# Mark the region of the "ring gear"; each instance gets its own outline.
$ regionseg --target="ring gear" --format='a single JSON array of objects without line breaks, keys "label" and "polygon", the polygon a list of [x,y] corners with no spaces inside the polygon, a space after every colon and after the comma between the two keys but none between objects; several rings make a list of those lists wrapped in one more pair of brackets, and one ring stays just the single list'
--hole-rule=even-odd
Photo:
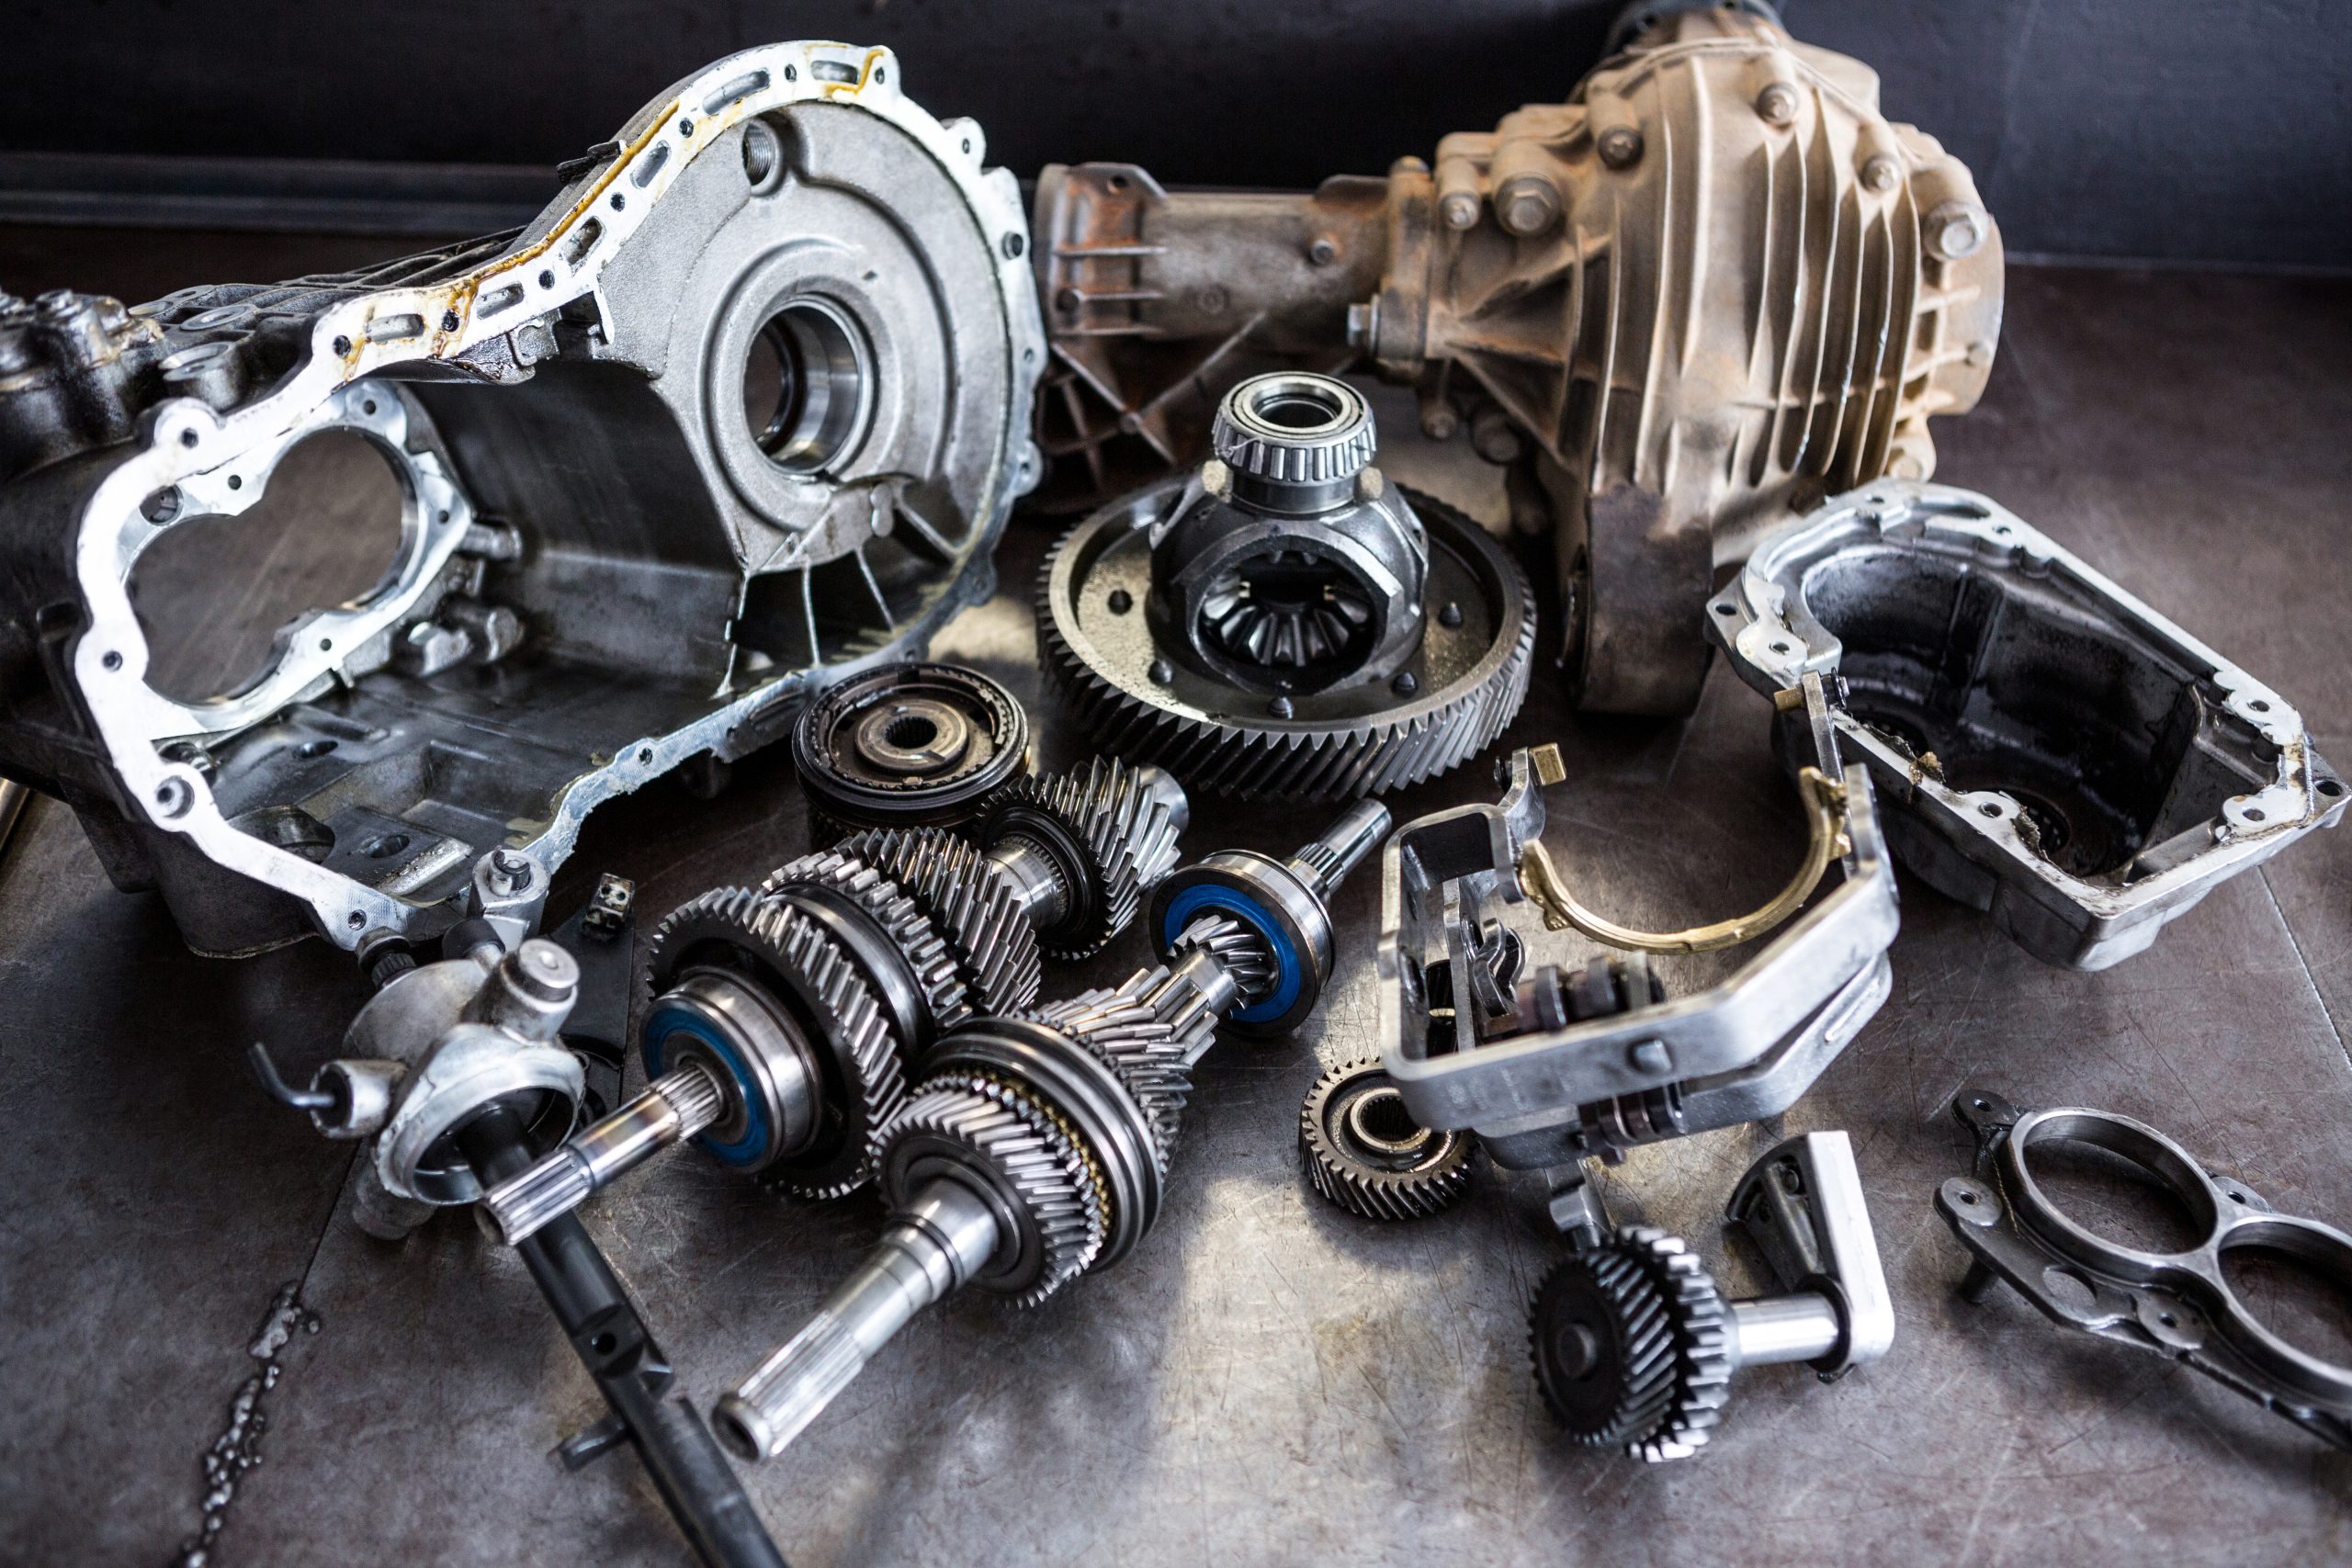
[{"label": "ring gear", "polygon": [[1037,941],[1006,874],[960,837],[940,829],[883,830],[854,835],[835,847],[872,866],[922,908],[946,942],[974,1010],[986,1016],[1013,1013],[1035,1001],[1041,984]]},{"label": "ring gear", "polygon": [[763,881],[760,891],[768,896],[808,887],[835,894],[861,908],[903,960],[933,1022],[933,1037],[947,1032],[971,1015],[972,1004],[958,965],[926,908],[910,897],[887,874],[841,845],[788,862]]},{"label": "ring gear", "polygon": [[1161,879],[1176,863],[1178,827],[1166,799],[1152,788],[1141,770],[1099,756],[1082,771],[1014,781],[1000,794],[985,819],[979,837],[987,849],[1013,835],[1036,840],[1058,864],[1065,847],[1081,856],[1084,863],[1064,867],[1070,910],[1054,929],[1037,933],[1043,952],[1058,960],[1080,960],[1097,953],[1133,920],[1142,892]]},{"label": "ring gear", "polygon": [[1732,1362],[1730,1314],[1711,1275],[1680,1239],[1655,1227],[1624,1225],[1595,1247],[1562,1259],[1538,1286],[1531,1315],[1531,1352],[1538,1388],[1550,1412],[1577,1444],[1614,1448],[1649,1462],[1687,1457],[1707,1442],[1727,1396]]},{"label": "ring gear", "polygon": [[951,664],[910,661],[874,669],[827,688],[804,710],[792,733],[792,755],[809,803],[812,824],[835,839],[874,828],[961,827],[983,812],[991,795],[1027,766],[1029,741],[1027,716],[1010,691],[977,671]]},{"label": "ring gear", "polygon": [[[1332,1203],[1362,1217],[1385,1221],[1428,1216],[1451,1208],[1469,1190],[1476,1139],[1464,1131],[1437,1132],[1413,1124],[1393,1081],[1375,1058],[1347,1061],[1324,1072],[1307,1093],[1300,1116],[1299,1145],[1303,1166],[1316,1191]],[[1390,1102],[1408,1129],[1392,1138],[1363,1124],[1364,1102],[1378,1096]]]},{"label": "ring gear", "polygon": [[652,936],[649,969],[651,991],[659,997],[685,968],[707,965],[747,975],[787,1010],[823,1067],[823,1125],[815,1145],[806,1153],[785,1156],[759,1171],[761,1180],[772,1188],[815,1200],[841,1197],[870,1179],[880,1149],[879,1132],[905,1102],[906,1080],[899,1049],[879,1002],[832,935],[803,913],[748,889],[724,888],[704,894],[673,911]]},{"label": "ring gear", "polygon": [[1149,528],[1180,501],[1189,480],[1171,478],[1096,513],[1065,536],[1045,563],[1037,615],[1046,675],[1080,725],[1106,752],[1166,766],[1193,788],[1244,799],[1278,796],[1338,799],[1386,792],[1444,773],[1491,744],[1520,709],[1527,692],[1536,637],[1537,606],[1524,574],[1504,548],[1466,515],[1424,494],[1403,491],[1426,530],[1429,546],[1428,618],[1421,649],[1394,680],[1269,698],[1210,678],[1161,655],[1141,624],[1114,605],[1143,602],[1150,592]]}]

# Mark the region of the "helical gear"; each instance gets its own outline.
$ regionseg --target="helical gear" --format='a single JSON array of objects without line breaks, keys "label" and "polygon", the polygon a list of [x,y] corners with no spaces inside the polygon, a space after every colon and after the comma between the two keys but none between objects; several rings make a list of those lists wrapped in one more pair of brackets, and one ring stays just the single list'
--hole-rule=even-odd
[{"label": "helical gear", "polygon": [[1057,960],[1079,960],[1098,952],[1136,917],[1142,891],[1159,880],[1176,863],[1179,825],[1164,797],[1155,791],[1140,769],[1100,756],[1080,771],[1015,780],[1000,793],[979,833],[984,845],[993,845],[1007,833],[1018,833],[1023,816],[1041,818],[1058,828],[1086,859],[1091,896],[1080,900],[1083,912],[1068,930],[1040,935],[1040,947]]},{"label": "helical gear", "polygon": [[1028,1016],[1069,1038],[1110,1067],[1143,1112],[1153,1136],[1157,1167],[1164,1177],[1177,1140],[1182,1114],[1192,1089],[1191,1064],[1214,1033],[1214,1019],[1202,1013],[1179,1027],[1148,999],[1168,977],[1168,970],[1140,971],[1118,987],[1091,990],[1035,1010]]},{"label": "helical gear", "polygon": [[1037,938],[1022,910],[1019,897],[1003,871],[960,837],[942,829],[881,830],[857,834],[836,846],[837,852],[861,859],[891,882],[923,911],[945,941],[974,1011],[987,1016],[1012,1013],[1033,1004],[1041,987]]},{"label": "helical gear", "polygon": [[1260,1000],[1272,992],[1279,974],[1277,962],[1261,932],[1229,914],[1213,913],[1199,916],[1186,926],[1170,945],[1171,957],[1179,958],[1196,950],[1212,953],[1237,987],[1242,1006]]},{"label": "helical gear", "polygon": [[[1421,1129],[1404,1111],[1402,1100],[1376,1057],[1343,1062],[1322,1074],[1309,1090],[1300,1111],[1299,1144],[1303,1166],[1315,1190],[1329,1201],[1363,1218],[1389,1221],[1428,1216],[1449,1209],[1469,1190],[1476,1145],[1466,1132]],[[1383,1110],[1394,1122],[1377,1122],[1367,1112]]]},{"label": "helical gear", "polygon": [[1590,1447],[1615,1447],[1649,1463],[1686,1457],[1707,1443],[1727,1397],[1733,1365],[1730,1313],[1711,1275],[1680,1239],[1653,1226],[1626,1226],[1556,1264],[1537,1289],[1531,1315],[1531,1354],[1544,1402],[1575,1442]]},{"label": "helical gear", "polygon": [[1491,745],[1521,707],[1528,690],[1537,637],[1537,603],[1521,569],[1474,520],[1431,498],[1408,491],[1410,504],[1427,528],[1433,559],[1445,569],[1431,583],[1430,614],[1443,617],[1446,593],[1475,602],[1488,634],[1480,647],[1448,659],[1453,677],[1408,689],[1382,686],[1378,703],[1326,715],[1324,696],[1296,694],[1274,707],[1261,694],[1210,690],[1151,653],[1087,631],[1091,604],[1104,597],[1096,568],[1130,546],[1135,502],[1108,508],[1073,528],[1050,552],[1041,575],[1036,614],[1046,678],[1086,733],[1108,754],[1166,767],[1193,790],[1239,798],[1347,799],[1385,793],[1443,773]]},{"label": "helical gear", "polygon": [[958,1071],[934,1076],[922,1083],[887,1134],[894,1149],[919,1138],[954,1146],[963,1160],[985,1172],[1020,1211],[1022,1224],[1036,1244],[1037,1260],[1033,1277],[1013,1281],[1012,1295],[1022,1307],[1036,1305],[1092,1264],[1102,1249],[1109,1201],[1100,1175],[1060,1118],[1032,1095],[989,1074]]},{"label": "helical gear", "polygon": [[862,909],[900,953],[939,1034],[953,1029],[973,1013],[971,995],[957,964],[928,908],[909,896],[895,878],[844,846],[799,857],[771,873],[761,884],[760,892],[772,895],[798,887],[822,889],[847,899]]},{"label": "helical gear", "polygon": [[872,1178],[882,1130],[905,1102],[906,1077],[898,1042],[877,998],[831,934],[805,914],[751,889],[720,887],[683,904],[661,923],[650,943],[649,986],[658,996],[683,969],[703,964],[748,975],[793,1012],[796,1023],[824,1063],[828,1126],[810,1157],[782,1160],[759,1173],[769,1187],[815,1200],[842,1197]]}]

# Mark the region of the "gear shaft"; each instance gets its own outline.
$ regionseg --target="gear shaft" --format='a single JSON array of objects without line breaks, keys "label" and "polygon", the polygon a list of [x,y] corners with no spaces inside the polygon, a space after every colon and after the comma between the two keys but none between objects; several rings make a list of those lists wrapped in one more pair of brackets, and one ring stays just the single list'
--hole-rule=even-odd
[{"label": "gear shaft", "polygon": [[1172,874],[1155,897],[1154,919],[1168,965],[1019,1016],[978,1018],[940,1041],[905,1111],[882,1132],[881,1180],[894,1214],[882,1243],[805,1326],[718,1405],[714,1421],[725,1442],[748,1459],[770,1458],[789,1444],[913,1314],[969,1283],[1035,1304],[1075,1278],[1125,1258],[1154,1224],[1193,1070],[1221,1024],[1256,1012],[1255,1032],[1294,1023],[1312,1009],[1332,967],[1328,897],[1385,834],[1386,808],[1369,801],[1350,809],[1324,837],[1285,860],[1228,851]]},{"label": "gear shaft", "polygon": [[895,829],[867,832],[777,868],[756,891],[719,890],[683,906],[656,934],[652,1002],[640,1046],[652,1083],[646,1091],[488,1194],[482,1218],[502,1239],[514,1244],[666,1149],[695,1137],[717,1158],[805,1197],[838,1197],[871,1178],[880,1151],[874,1135],[906,1101],[906,1066],[975,1014],[1014,1014],[1037,999],[1039,948],[1070,958],[1091,953],[1133,920],[1142,895],[1166,876],[1190,811],[1182,788],[1163,770],[1099,760],[1069,773],[1018,780],[1001,791],[973,845],[940,829]]}]

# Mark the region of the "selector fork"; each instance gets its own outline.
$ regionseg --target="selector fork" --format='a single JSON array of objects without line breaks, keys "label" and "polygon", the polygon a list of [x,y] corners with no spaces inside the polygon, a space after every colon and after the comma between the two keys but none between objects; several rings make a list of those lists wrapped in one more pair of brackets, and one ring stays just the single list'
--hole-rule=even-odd
[{"label": "selector fork", "polygon": [[1085,957],[1133,921],[1142,894],[1167,874],[1190,812],[1182,789],[1162,770],[1101,760],[1065,774],[1017,780],[996,798],[973,844],[939,829],[873,830],[778,868],[755,889],[716,889],[677,908],[656,933],[650,979],[653,997],[639,1044],[650,1084],[638,1097],[486,1193],[481,1213],[492,1232],[512,1245],[667,1149],[693,1138],[716,1159],[803,1197],[837,1198],[874,1174],[880,1130],[906,1100],[906,1066],[975,1013],[1015,1013],[1037,998],[1040,948],[1058,957]]},{"label": "selector fork", "polygon": [[1224,1023],[1241,1034],[1277,1034],[1294,1028],[1314,1009],[1334,964],[1328,897],[1388,831],[1387,808],[1366,800],[1284,862],[1240,850],[1222,852],[1171,874],[1155,894],[1152,924],[1169,963],[1108,990],[1095,990],[1022,1014],[978,1017],[940,1040],[902,1111],[881,1131],[878,1166],[893,1220],[873,1254],[831,1293],[810,1322],[718,1404],[713,1420],[728,1446],[752,1460],[780,1453],[919,1311],[968,1284],[1037,1304],[1077,1277],[1124,1258],[1154,1224],[1193,1070]]}]

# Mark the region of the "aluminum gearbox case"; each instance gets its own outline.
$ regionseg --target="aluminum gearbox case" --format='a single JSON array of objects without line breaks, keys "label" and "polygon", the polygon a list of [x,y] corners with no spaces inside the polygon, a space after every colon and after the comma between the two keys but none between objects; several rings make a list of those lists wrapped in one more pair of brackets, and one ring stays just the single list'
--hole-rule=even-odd
[{"label": "aluminum gearbox case", "polygon": [[[1030,438],[1032,392],[1045,355],[1019,190],[968,120],[939,121],[907,97],[889,51],[795,42],[739,52],[677,84],[560,175],[560,194],[522,230],[340,276],[187,289],[141,307],[66,293],[0,306],[0,770],[72,803],[119,886],[160,887],[190,945],[218,953],[254,951],[318,930],[344,946],[429,939],[461,915],[470,867],[493,848],[530,857],[544,883],[594,807],[698,758],[726,761],[782,735],[809,689],[850,671],[918,651],[946,615],[991,593],[990,547],[1042,466]],[[327,432],[361,437],[398,481],[399,545],[374,588],[288,621],[261,669],[218,691],[160,690],[130,577],[145,551],[173,530],[258,505],[288,452]],[[221,583],[223,613],[247,582]]]},{"label": "aluminum gearbox case", "polygon": [[2098,970],[2135,953],[2215,886],[2342,817],[2347,785],[2317,754],[2300,716],[2284,699],[2013,513],[1973,491],[1886,479],[1843,496],[1768,537],[1708,609],[1708,629],[1748,684],[1782,701],[1809,677],[1830,686],[1842,744],[1867,767],[1886,807],[1887,839],[1896,856],[1938,890],[1982,910],[2030,953],[2054,964]]}]

